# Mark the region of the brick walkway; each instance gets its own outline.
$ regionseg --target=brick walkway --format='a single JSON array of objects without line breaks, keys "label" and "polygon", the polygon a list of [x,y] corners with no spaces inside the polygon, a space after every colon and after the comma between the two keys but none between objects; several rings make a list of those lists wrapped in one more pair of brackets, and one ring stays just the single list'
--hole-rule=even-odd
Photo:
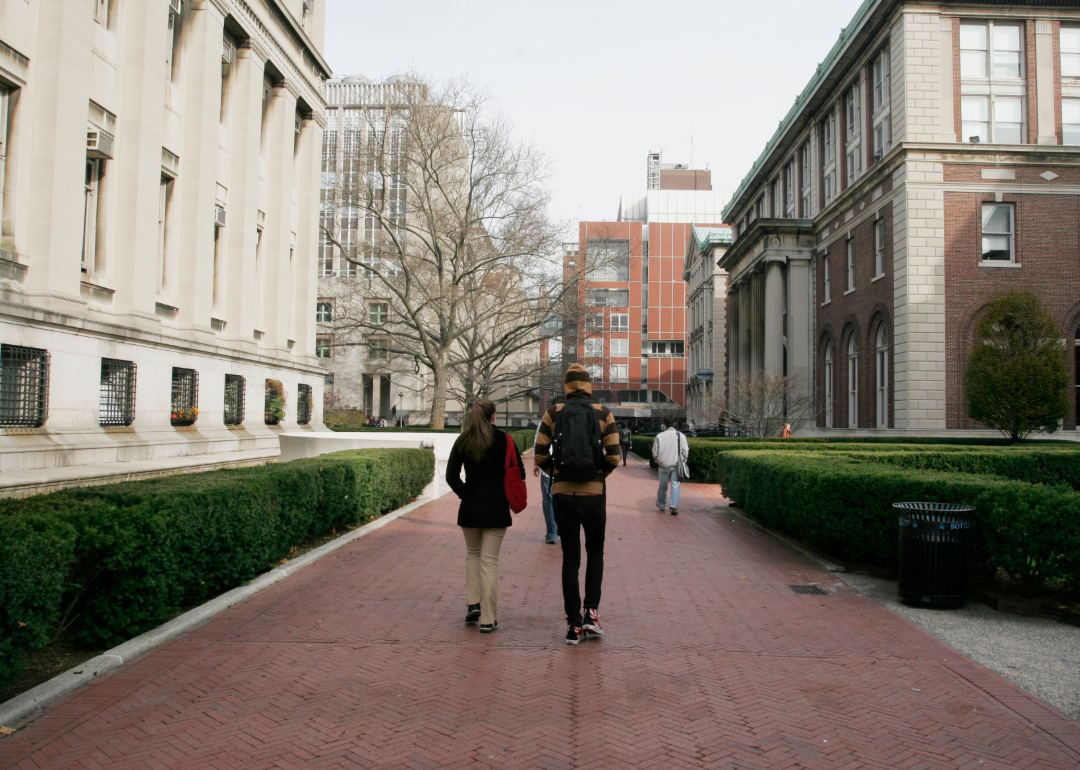
[{"label": "brick walkway", "polygon": [[[725,513],[714,489],[685,489],[679,518],[660,514],[653,508],[654,474],[635,460],[613,477],[608,506],[607,577],[601,614],[607,633],[603,640],[564,646],[558,580],[560,549],[543,544],[543,518],[535,505],[519,515],[504,544],[500,585],[501,629],[488,637],[463,624],[463,542],[454,524],[456,501],[452,494],[374,533],[80,692],[0,744],[0,767],[5,768],[469,768],[1069,768],[1080,768],[1080,725],[881,608]],[[829,589],[829,596],[797,595],[787,585],[816,582]]]}]

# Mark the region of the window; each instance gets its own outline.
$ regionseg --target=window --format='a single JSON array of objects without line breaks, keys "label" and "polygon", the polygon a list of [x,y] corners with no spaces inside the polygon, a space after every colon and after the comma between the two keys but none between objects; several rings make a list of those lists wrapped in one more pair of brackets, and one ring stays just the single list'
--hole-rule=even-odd
[{"label": "window", "polygon": [[612,339],[610,342],[610,358],[625,358],[629,356],[629,339]]},{"label": "window", "polygon": [[826,341],[824,356],[824,390],[825,412],[825,427],[829,428],[833,427],[833,389],[834,369],[833,362],[834,354],[832,340]]},{"label": "window", "polygon": [[284,387],[280,381],[266,378],[264,393],[264,422],[268,425],[277,425],[286,417],[286,403]]},{"label": "window", "polygon": [[586,331],[603,331],[604,327],[604,313],[585,313]]},{"label": "window", "polygon": [[855,335],[850,334],[847,349],[848,405],[848,428],[858,427],[858,344]]},{"label": "window", "polygon": [[873,103],[872,108],[874,113],[887,106],[891,95],[891,82],[890,59],[888,50],[883,50],[874,60],[872,69],[873,75]]},{"label": "window", "polygon": [[629,281],[629,240],[617,239],[588,239],[586,247],[587,281]]},{"label": "window", "polygon": [[584,356],[588,358],[602,358],[604,354],[603,350],[604,346],[602,338],[586,338],[584,342]]},{"label": "window", "polygon": [[982,260],[987,261],[1014,261],[1013,238],[1013,205],[1007,204],[984,203],[982,207]]},{"label": "window", "polygon": [[367,351],[367,360],[387,360],[387,353],[385,340],[379,339],[373,339],[368,342]]},{"label": "window", "polygon": [[872,119],[873,125],[873,134],[872,157],[875,162],[885,155],[891,144],[891,116],[890,112],[891,86],[890,59],[888,50],[883,50],[874,60],[872,67],[873,89]]},{"label": "window", "polygon": [[134,362],[102,358],[100,374],[99,421],[100,426],[130,426],[135,416],[136,366]]},{"label": "window", "polygon": [[879,277],[884,275],[885,256],[885,219],[878,219],[875,223],[875,255],[874,276]]},{"label": "window", "polygon": [[606,306],[617,307],[627,307],[629,304],[629,290],[603,289],[588,289],[586,292],[586,306],[591,307],[602,307]]},{"label": "window", "polygon": [[316,341],[315,352],[317,358],[324,359],[331,359],[331,339],[324,337],[317,337]]},{"label": "window", "polygon": [[198,372],[191,369],[173,367],[172,372],[171,418],[171,424],[175,426],[189,426],[194,424],[199,413],[198,406]]},{"label": "window", "polygon": [[884,322],[879,325],[876,336],[875,349],[876,410],[876,424],[878,428],[888,428],[888,331]]},{"label": "window", "polygon": [[245,402],[246,380],[243,376],[226,374],[225,379],[224,402],[224,425],[239,425],[243,423],[245,416]]},{"label": "window", "polygon": [[960,27],[960,44],[961,78],[1021,78],[1021,30],[1018,24],[991,23],[963,23]]},{"label": "window", "polygon": [[302,425],[306,425],[310,423],[313,403],[312,389],[310,385],[304,384],[299,384],[297,398],[297,424]]},{"label": "window", "polygon": [[110,25],[110,0],[95,0],[95,20],[103,27],[108,29]]},{"label": "window", "polygon": [[1080,99],[1064,99],[1063,97],[1062,102],[1063,144],[1068,145],[1080,145]]},{"label": "window", "polygon": [[610,365],[609,370],[610,382],[617,383],[627,383],[629,380],[628,369],[628,365],[624,364],[616,364],[614,365]]},{"label": "window", "polygon": [[795,175],[796,169],[795,161],[792,160],[785,166],[784,173],[785,207],[784,216],[787,218],[796,218],[796,212],[795,205],[796,199],[795,191],[796,185]]},{"label": "window", "polygon": [[317,305],[317,318],[316,316],[317,323],[327,324],[331,322],[331,304],[328,302],[319,302]]},{"label": "window", "polygon": [[800,212],[800,216],[804,218],[810,217],[811,213],[810,203],[811,197],[810,151],[809,143],[805,143],[799,151],[800,157],[800,181],[802,192]]},{"label": "window", "polygon": [[1023,140],[1023,100],[1018,97],[962,96],[962,135],[969,142],[988,142],[1000,144],[1020,144]]},{"label": "window", "polygon": [[165,295],[170,288],[169,273],[172,267],[169,256],[172,218],[172,205],[174,181],[171,177],[162,176],[160,181],[159,194],[158,273],[158,291]]},{"label": "window", "polygon": [[836,115],[831,113],[822,124],[823,150],[823,189],[825,205],[830,204],[836,192]]},{"label": "window", "polygon": [[831,301],[831,261],[830,256],[826,254],[822,259],[823,287],[823,304]]},{"label": "window", "polygon": [[1060,68],[1062,77],[1080,78],[1080,27],[1071,27],[1061,26],[1060,31]]},{"label": "window", "polygon": [[857,82],[849,88],[846,106],[846,118],[847,116],[846,130],[848,139],[859,135],[860,131],[860,124],[861,104],[859,84]]},{"label": "window", "polygon": [[594,383],[602,382],[603,372],[603,367],[599,364],[586,364],[584,368],[588,371],[591,379]]},{"label": "window", "polygon": [[85,162],[84,187],[84,215],[81,272],[85,274],[92,274],[96,266],[99,200],[99,192],[104,162],[99,159],[87,158]]},{"label": "window", "polygon": [[855,287],[855,240],[849,237],[846,243],[847,267],[847,286],[846,291],[852,291]]},{"label": "window", "polygon": [[180,49],[180,43],[182,30],[181,0],[171,0],[168,22],[166,57],[166,71],[168,82],[175,84],[178,80],[179,72],[178,53]]},{"label": "window", "polygon": [[387,321],[388,315],[388,303],[371,303],[368,307],[368,321],[370,325],[381,326]]},{"label": "window", "polygon": [[652,341],[650,344],[650,355],[653,357],[684,357],[684,341]]},{"label": "window", "polygon": [[629,332],[629,314],[619,314],[613,313],[610,318],[611,322],[611,332]]},{"label": "window", "polygon": [[40,427],[46,422],[48,415],[49,375],[50,356],[46,350],[4,344],[0,346],[0,427]]}]

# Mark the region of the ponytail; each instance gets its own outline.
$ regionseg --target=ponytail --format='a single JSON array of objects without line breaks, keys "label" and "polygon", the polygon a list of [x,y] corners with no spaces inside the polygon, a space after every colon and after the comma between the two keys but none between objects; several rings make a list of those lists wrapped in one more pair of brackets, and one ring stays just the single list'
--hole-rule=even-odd
[{"label": "ponytail", "polygon": [[496,411],[495,405],[489,400],[483,400],[473,404],[469,411],[459,439],[462,453],[469,459],[476,463],[481,462],[495,440],[490,420]]}]

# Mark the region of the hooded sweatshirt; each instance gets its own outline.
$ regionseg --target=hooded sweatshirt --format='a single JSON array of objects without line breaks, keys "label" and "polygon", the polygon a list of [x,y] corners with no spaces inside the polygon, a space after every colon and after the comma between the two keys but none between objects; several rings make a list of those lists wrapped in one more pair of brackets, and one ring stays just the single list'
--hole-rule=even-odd
[{"label": "hooded sweatshirt", "polygon": [[[562,481],[551,457],[551,446],[557,414],[565,404],[552,405],[545,413],[539,428],[535,444],[534,460],[536,465],[553,477],[552,494],[600,495],[605,492],[604,479],[619,465],[621,458],[618,427],[608,407],[594,403],[593,408],[597,410],[601,428],[602,443],[605,455],[605,466],[594,479],[586,482]],[[591,378],[587,370],[579,364],[573,364],[569,368],[564,379],[564,392],[568,400],[577,398],[591,400],[592,396]]]}]

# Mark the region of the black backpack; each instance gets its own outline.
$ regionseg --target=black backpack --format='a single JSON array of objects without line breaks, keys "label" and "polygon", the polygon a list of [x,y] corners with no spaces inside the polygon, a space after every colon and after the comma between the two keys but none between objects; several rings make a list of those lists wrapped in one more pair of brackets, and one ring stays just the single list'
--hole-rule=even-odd
[{"label": "black backpack", "polygon": [[560,479],[575,482],[585,482],[595,480],[597,472],[602,471],[605,460],[599,414],[590,401],[583,399],[569,399],[556,415],[552,445],[552,457]]}]

